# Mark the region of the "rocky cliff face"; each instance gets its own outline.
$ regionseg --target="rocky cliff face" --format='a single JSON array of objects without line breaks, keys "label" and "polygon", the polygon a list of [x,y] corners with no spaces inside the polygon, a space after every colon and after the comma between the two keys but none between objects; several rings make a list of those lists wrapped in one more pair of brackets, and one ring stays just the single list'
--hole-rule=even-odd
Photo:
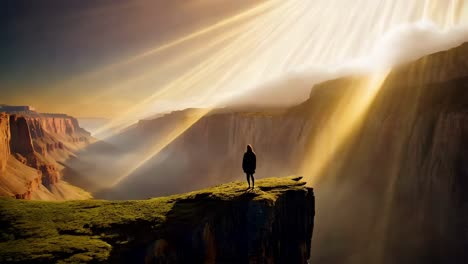
[{"label": "rocky cliff face", "polygon": [[1,131],[4,151],[1,159],[3,168],[0,175],[0,194],[4,196],[11,196],[21,199],[63,199],[67,197],[78,199],[90,196],[85,192],[69,185],[61,180],[61,167],[58,162],[63,161],[72,155],[73,151],[83,146],[92,140],[89,133],[80,128],[75,118],[64,115],[40,115],[34,112],[30,112],[23,114],[1,114]]},{"label": "rocky cliff face", "polygon": [[10,129],[11,139],[9,143],[10,147],[12,153],[20,155],[26,157],[30,156],[34,154],[34,149],[30,131],[26,118],[14,115],[10,116]]},{"label": "rocky cliff face", "polygon": [[81,128],[75,118],[66,115],[50,114],[42,114],[39,116],[31,115],[26,117],[31,132],[31,136],[34,142],[36,151],[44,155],[46,155],[57,150],[67,150],[71,151],[90,143],[91,136],[90,133]]},{"label": "rocky cliff face", "polygon": [[[331,260],[342,263],[450,263],[465,262],[468,258],[462,249],[468,245],[468,239],[463,234],[467,197],[462,194],[468,186],[466,182],[468,158],[464,150],[467,146],[468,88],[466,84],[468,79],[468,44],[452,50],[432,55],[392,71],[378,93],[362,123],[339,150],[325,170],[316,186],[331,191],[320,197],[326,201],[317,207],[326,215],[336,215],[325,223],[317,237],[317,249],[323,249],[316,256],[318,262]],[[349,79],[343,79],[337,91],[344,88]],[[329,242],[340,246],[329,247]],[[328,89],[326,84],[319,89]],[[361,236],[364,231],[370,235]],[[354,253],[361,249],[359,256]]]},{"label": "rocky cliff face", "polygon": [[306,263],[310,256],[311,241],[314,224],[315,203],[313,190],[300,181],[300,177],[288,177],[286,178],[272,178],[259,181],[256,190],[246,190],[244,183],[236,182],[186,194],[139,201],[80,201],[57,203],[31,203],[6,199],[0,200],[0,221],[6,226],[0,230],[0,262],[5,263],[25,262],[29,261],[42,262],[117,263]]},{"label": "rocky cliff face", "polygon": [[6,167],[9,155],[10,155],[10,147],[9,149],[10,136],[9,119],[8,115],[1,113],[0,114],[0,173],[4,171]]},{"label": "rocky cliff face", "polygon": [[[18,161],[30,167],[37,169],[42,184],[50,189],[50,186],[57,183],[59,179],[59,173],[56,167],[48,162],[37,153],[33,145],[33,140],[31,134],[31,129],[26,118],[22,116],[12,115],[11,114],[9,122],[11,138],[9,143],[10,151]],[[25,197],[30,198],[30,195],[20,195],[21,198]],[[29,194],[30,193],[34,188],[30,188]]]}]

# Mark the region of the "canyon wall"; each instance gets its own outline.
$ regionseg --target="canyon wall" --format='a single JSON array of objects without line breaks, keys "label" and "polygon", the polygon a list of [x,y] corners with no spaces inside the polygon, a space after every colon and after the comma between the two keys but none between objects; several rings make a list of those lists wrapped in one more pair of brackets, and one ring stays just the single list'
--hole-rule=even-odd
[{"label": "canyon wall", "polygon": [[9,117],[7,114],[1,113],[0,113],[0,173],[4,171],[7,165],[8,158],[10,154],[10,150],[9,146],[10,138]]},{"label": "canyon wall", "polygon": [[[468,261],[468,256],[463,249],[468,245],[468,240],[465,234],[467,216],[466,211],[467,197],[464,193],[467,187],[468,157],[465,152],[467,145],[468,132],[466,123],[468,116],[468,44],[457,48],[425,57],[413,63],[396,68],[387,77],[365,114],[348,136],[346,141],[335,151],[333,157],[315,178],[314,182],[320,202],[316,205],[321,223],[314,238],[314,249],[318,251],[311,260],[319,263],[460,263]],[[320,100],[330,103],[325,94],[343,95],[343,90],[354,86],[355,78],[345,78],[321,84],[315,87],[310,100],[300,107],[307,109],[315,96],[321,95]],[[315,132],[309,135],[309,145],[313,150],[317,145]],[[305,155],[310,163],[319,157]],[[330,116],[330,122],[337,121]]]},{"label": "canyon wall", "polygon": [[73,156],[73,152],[89,143],[92,139],[89,133],[80,128],[76,119],[65,115],[39,114],[31,111],[23,114],[12,114],[2,113],[0,125],[4,150],[2,152],[1,164],[3,168],[0,175],[0,195],[5,196],[11,196],[22,199],[45,199],[50,200],[71,198],[78,199],[91,197],[86,192],[61,180],[61,173],[62,167],[60,163]]},{"label": "canyon wall", "polygon": [[30,156],[34,154],[34,149],[30,131],[26,118],[20,116],[12,115],[11,114],[9,122],[10,124],[10,129],[11,139],[9,143],[10,147],[11,153],[20,155],[24,157]]},{"label": "canyon wall", "polygon": [[[340,184],[345,185],[363,193],[364,202],[360,202],[360,206],[353,209],[353,214],[368,215],[367,219],[356,218],[350,225],[357,232],[369,229],[369,225],[374,226],[373,233],[374,240],[387,241],[368,256],[369,260],[390,263],[430,262],[435,263],[458,263],[468,261],[468,256],[463,250],[468,244],[468,240],[462,231],[465,227],[467,197],[463,194],[468,186],[466,180],[468,168],[468,157],[465,152],[467,143],[468,132],[466,122],[468,115],[468,45],[465,44],[452,50],[435,54],[395,70],[390,74],[374,102],[360,129],[335,159],[342,167],[336,171],[325,176],[341,180]],[[371,246],[362,240],[361,245]],[[330,207],[339,208],[339,204]]]},{"label": "canyon wall", "polygon": [[40,116],[31,115],[26,117],[30,128],[32,138],[34,142],[36,151],[44,155],[45,155],[56,150],[65,150],[74,151],[90,143],[91,134],[90,133],[81,128],[78,123],[77,119],[67,115],[51,114],[40,114]]}]

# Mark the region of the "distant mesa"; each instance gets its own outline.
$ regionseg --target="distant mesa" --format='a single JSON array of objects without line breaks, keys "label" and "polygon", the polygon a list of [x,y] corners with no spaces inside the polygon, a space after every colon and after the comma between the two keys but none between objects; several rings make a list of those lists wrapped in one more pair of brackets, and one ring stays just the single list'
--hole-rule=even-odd
[{"label": "distant mesa", "polygon": [[92,198],[89,193],[66,182],[62,178],[63,162],[74,157],[77,152],[94,141],[89,132],[82,128],[74,117],[63,114],[56,114],[38,113],[32,106],[13,106],[2,104],[0,108],[0,195],[20,199],[50,200],[85,199]]},{"label": "distant mesa", "polygon": [[15,106],[3,104],[0,104],[0,112],[12,113],[31,112],[35,112],[36,110],[34,107],[30,106]]}]

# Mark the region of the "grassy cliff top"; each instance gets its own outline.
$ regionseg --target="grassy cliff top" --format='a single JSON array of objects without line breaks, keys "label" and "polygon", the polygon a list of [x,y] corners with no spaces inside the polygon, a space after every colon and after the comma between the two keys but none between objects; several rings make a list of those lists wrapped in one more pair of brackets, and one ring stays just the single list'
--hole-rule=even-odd
[{"label": "grassy cliff top", "polygon": [[[156,198],[145,200],[116,201],[93,200],[58,202],[30,201],[7,199],[0,199],[0,223],[3,227],[0,231],[0,262],[29,261],[33,262],[42,261],[54,262],[60,259],[65,262],[73,262],[104,261],[108,258],[113,246],[124,246],[133,239],[127,234],[133,234],[141,239],[146,233],[159,232],[167,219],[178,221],[196,221],[202,212],[217,210],[212,206],[220,202],[250,200],[274,204],[279,195],[287,191],[295,190],[300,191],[306,189],[305,182],[300,181],[301,177],[292,177],[274,178],[258,180],[256,190],[247,190],[245,182],[234,182],[184,194]],[[186,202],[187,206],[179,206],[175,209],[175,205]]]}]

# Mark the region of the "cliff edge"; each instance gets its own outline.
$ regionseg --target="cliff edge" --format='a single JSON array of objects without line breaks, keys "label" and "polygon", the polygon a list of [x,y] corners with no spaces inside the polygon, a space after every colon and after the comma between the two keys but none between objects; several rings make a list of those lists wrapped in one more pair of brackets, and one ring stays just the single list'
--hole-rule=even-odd
[{"label": "cliff edge", "polygon": [[122,201],[101,201],[97,200],[54,202],[0,199],[0,221],[4,227],[0,231],[0,263],[32,262],[130,263],[306,263],[310,256],[311,240],[314,222],[315,204],[313,189],[305,186],[305,182],[300,181],[301,177],[272,178],[259,180],[254,191],[246,189],[246,184],[242,182],[235,182],[185,194],[144,200]]}]

